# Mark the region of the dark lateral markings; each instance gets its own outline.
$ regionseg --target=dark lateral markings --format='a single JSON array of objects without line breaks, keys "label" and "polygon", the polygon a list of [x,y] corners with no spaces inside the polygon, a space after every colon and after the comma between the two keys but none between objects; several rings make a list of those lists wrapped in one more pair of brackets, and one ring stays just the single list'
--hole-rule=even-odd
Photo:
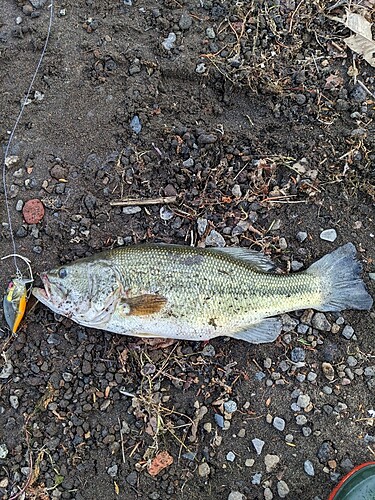
[{"label": "dark lateral markings", "polygon": [[231,272],[226,271],[228,270],[222,269],[218,269],[218,272],[222,274],[229,275],[227,276],[231,275]]},{"label": "dark lateral markings", "polygon": [[207,323],[211,326],[214,326],[214,328],[217,328],[217,325],[215,321],[215,318],[210,318],[209,322]]}]

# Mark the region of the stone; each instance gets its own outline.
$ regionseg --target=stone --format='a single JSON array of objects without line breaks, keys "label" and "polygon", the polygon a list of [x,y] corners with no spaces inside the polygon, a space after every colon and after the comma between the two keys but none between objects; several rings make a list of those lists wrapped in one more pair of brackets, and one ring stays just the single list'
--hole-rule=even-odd
[{"label": "stone", "polygon": [[264,500],[272,500],[273,498],[273,494],[270,488],[268,487],[267,486],[264,490],[263,494],[264,496]]},{"label": "stone", "polygon": [[197,140],[198,144],[203,145],[212,144],[216,142],[217,140],[217,136],[214,134],[200,134]]},{"label": "stone", "polygon": [[306,416],[302,414],[303,415],[297,415],[296,418],[296,424],[300,426],[304,426],[307,422],[307,420]]},{"label": "stone", "polygon": [[110,476],[114,478],[117,475],[118,471],[118,465],[116,464],[113,465],[107,468],[107,472],[109,475]]},{"label": "stone", "polygon": [[337,237],[337,233],[335,229],[326,229],[320,233],[320,238],[325,241],[332,242],[334,242],[335,241]]},{"label": "stone", "polygon": [[130,127],[134,133],[138,134],[140,133],[142,129],[142,125],[138,115],[134,115],[131,121],[130,122]]},{"label": "stone", "polygon": [[266,471],[269,472],[276,468],[276,467],[280,461],[280,460],[279,456],[270,454],[267,454],[264,459],[264,462],[266,467]]},{"label": "stone", "polygon": [[172,33],[169,33],[168,37],[163,40],[162,45],[167,51],[169,51],[174,48],[175,44],[177,38],[175,33],[171,32]]},{"label": "stone", "polygon": [[353,337],[354,333],[354,329],[349,325],[347,325],[343,328],[342,335],[342,336],[348,340],[349,340]]},{"label": "stone", "polygon": [[297,233],[296,238],[300,243],[304,242],[306,239],[308,235],[307,232],[301,231]]},{"label": "stone", "polygon": [[282,480],[281,480],[277,482],[277,491],[280,498],[285,498],[289,493],[289,488],[286,482]]},{"label": "stone", "polygon": [[215,414],[214,417],[215,421],[220,428],[223,428],[224,426],[224,420],[223,416],[219,414]]},{"label": "stone", "polygon": [[306,460],[304,463],[304,470],[306,473],[308,475],[313,477],[315,474],[314,467],[311,461],[310,460]]},{"label": "stone", "polygon": [[299,347],[296,347],[292,349],[291,354],[291,358],[292,362],[296,363],[305,361],[305,351],[303,348]]},{"label": "stone", "polygon": [[253,485],[259,485],[261,483],[262,475],[261,473],[255,473],[253,476],[251,481]]},{"label": "stone", "polygon": [[238,491],[231,491],[227,499],[228,500],[246,500],[246,499],[245,495],[244,495]]},{"label": "stone", "polygon": [[136,471],[134,471],[132,472],[126,476],[126,480],[128,484],[135,487],[137,485],[138,479],[138,475]]},{"label": "stone", "polygon": [[225,244],[225,240],[222,235],[215,230],[213,228],[210,233],[206,238],[206,242],[205,240],[207,246],[218,247],[225,247],[226,243]]},{"label": "stone", "polygon": [[318,330],[323,331],[330,331],[331,329],[331,325],[323,313],[315,313],[312,319],[312,326]]},{"label": "stone", "polygon": [[0,444],[0,459],[5,459],[7,456],[9,452],[8,448],[7,448],[6,444],[2,443],[4,444]]},{"label": "stone", "polygon": [[208,477],[210,473],[210,467],[208,463],[206,462],[202,462],[198,467],[198,473],[200,477]]},{"label": "stone", "polygon": [[324,362],[323,361],[322,366],[323,373],[326,379],[330,381],[333,381],[335,377],[335,374],[333,366],[329,363],[328,362]]},{"label": "stone", "polygon": [[255,461],[254,459],[246,459],[245,464],[246,467],[252,467],[254,465]]},{"label": "stone", "polygon": [[283,431],[285,427],[285,420],[279,417],[275,417],[273,420],[273,424],[274,428],[275,428],[280,431]]},{"label": "stone", "polygon": [[265,442],[264,441],[257,438],[254,438],[252,441],[252,443],[254,447],[257,454],[258,455],[260,455],[264,446]]},{"label": "stone", "polygon": [[13,373],[14,369],[13,370],[13,366],[10,360],[7,360],[4,365],[0,373],[0,379],[6,379],[10,377]]},{"label": "stone", "polygon": [[297,405],[301,407],[301,408],[305,408],[310,404],[310,400],[311,402],[310,396],[302,394],[298,397],[297,401]]},{"label": "stone", "polygon": [[336,455],[336,451],[331,441],[323,441],[322,445],[320,447],[317,452],[317,457],[322,464],[327,464],[329,460],[330,460],[334,459]]},{"label": "stone", "polygon": [[227,453],[226,457],[227,461],[233,462],[235,459],[236,458],[234,453],[231,451]]},{"label": "stone", "polygon": [[235,401],[231,400],[224,402],[224,408],[227,413],[234,413],[237,409],[237,404]]},{"label": "stone", "polygon": [[141,212],[141,209],[142,210],[140,206],[126,206],[128,207],[123,207],[122,212],[123,214],[128,215],[133,215],[137,213]]}]

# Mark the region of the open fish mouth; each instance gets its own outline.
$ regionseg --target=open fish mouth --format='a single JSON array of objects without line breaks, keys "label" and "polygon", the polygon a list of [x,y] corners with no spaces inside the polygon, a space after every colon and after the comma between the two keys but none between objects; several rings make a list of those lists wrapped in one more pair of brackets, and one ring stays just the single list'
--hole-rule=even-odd
[{"label": "open fish mouth", "polygon": [[33,289],[33,293],[36,297],[39,300],[43,299],[47,301],[51,301],[51,284],[48,278],[48,277],[47,273],[41,273],[40,275],[42,282],[43,288],[41,287],[34,287]]}]

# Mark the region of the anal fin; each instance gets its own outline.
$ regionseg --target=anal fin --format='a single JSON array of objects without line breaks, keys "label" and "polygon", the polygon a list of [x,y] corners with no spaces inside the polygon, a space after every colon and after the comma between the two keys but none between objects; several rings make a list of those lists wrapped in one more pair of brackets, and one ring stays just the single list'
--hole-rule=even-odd
[{"label": "anal fin", "polygon": [[279,318],[275,317],[276,318],[267,318],[258,323],[251,325],[247,328],[245,330],[234,333],[230,335],[233,338],[243,340],[247,342],[255,344],[266,343],[275,341],[280,334],[281,333],[282,323]]}]

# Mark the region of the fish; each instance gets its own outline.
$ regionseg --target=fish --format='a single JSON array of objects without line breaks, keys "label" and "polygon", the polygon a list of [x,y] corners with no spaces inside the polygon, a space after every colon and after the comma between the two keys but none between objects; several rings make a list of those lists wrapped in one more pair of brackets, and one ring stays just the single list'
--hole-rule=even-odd
[{"label": "fish", "polygon": [[320,258],[305,271],[287,274],[278,274],[275,264],[265,255],[250,249],[229,247],[208,249],[166,244],[144,244],[111,249],[70,263],[40,274],[44,288],[33,287],[32,293],[42,303],[56,313],[67,317],[81,325],[119,334],[141,337],[158,337],[197,341],[209,340],[219,336],[226,336],[256,344],[276,341],[282,329],[281,314],[297,310],[312,309],[319,311],[341,311],[347,309],[369,310],[374,303],[360,276],[362,266],[356,258],[356,248],[351,242]]}]

